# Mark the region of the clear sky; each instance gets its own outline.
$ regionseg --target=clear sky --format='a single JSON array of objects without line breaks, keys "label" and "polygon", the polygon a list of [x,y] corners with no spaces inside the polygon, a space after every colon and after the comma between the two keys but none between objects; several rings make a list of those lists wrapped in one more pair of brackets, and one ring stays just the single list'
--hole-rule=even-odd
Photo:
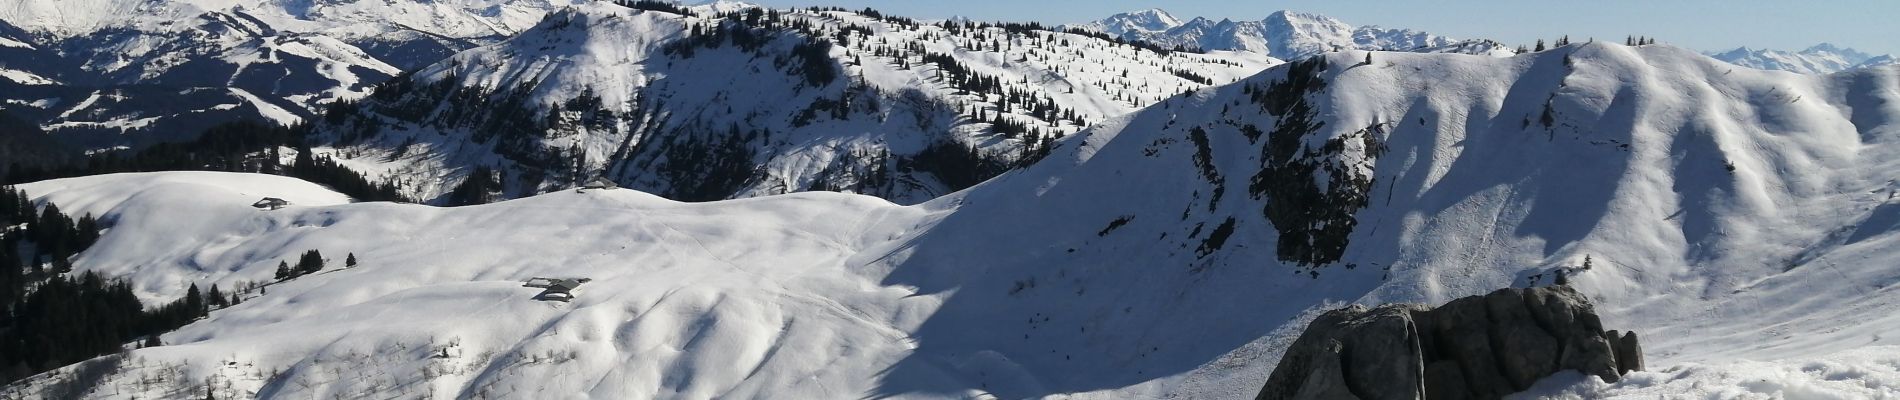
[{"label": "clear sky", "polygon": [[1197,16],[1255,20],[1281,9],[1325,14],[1352,24],[1414,29],[1456,38],[1489,38],[1517,45],[1568,34],[1577,41],[1589,37],[1618,41],[1629,35],[1652,36],[1660,42],[1706,51],[1742,47],[1798,50],[1823,41],[1876,54],[1889,53],[1900,54],[1900,1],[1882,0],[1580,0],[1559,2],[1546,0],[1418,0],[1412,1],[1376,0],[946,0],[750,0],[770,7],[838,6],[856,9],[868,6],[893,14],[929,19],[963,16],[984,21],[1038,21],[1057,24],[1093,21],[1115,13],[1159,7],[1184,20]]}]

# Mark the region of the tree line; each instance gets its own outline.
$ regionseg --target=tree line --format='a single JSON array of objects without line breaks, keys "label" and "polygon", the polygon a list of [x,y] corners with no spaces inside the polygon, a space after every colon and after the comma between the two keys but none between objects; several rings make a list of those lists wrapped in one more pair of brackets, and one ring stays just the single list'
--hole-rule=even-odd
[{"label": "tree line", "polygon": [[75,220],[49,201],[37,205],[22,191],[10,186],[0,187],[0,379],[12,381],[123,349],[125,345],[144,336],[147,345],[156,344],[156,335],[177,328],[206,315],[214,304],[222,306],[241,300],[233,296],[227,300],[215,285],[209,293],[202,293],[195,284],[190,287],[185,298],[150,309],[138,299],[126,281],[105,278],[90,271],[71,277],[70,258],[97,242],[103,226],[89,214]]},{"label": "tree line", "polygon": [[[0,180],[0,184],[14,184],[61,178],[115,173],[189,170],[262,173],[294,177],[324,185],[361,201],[411,201],[398,192],[394,183],[374,182],[340,164],[330,157],[315,155],[305,141],[311,130],[307,126],[287,127],[245,120],[218,125],[208,129],[198,138],[189,142],[157,144],[140,150],[96,153],[75,161],[40,165],[13,165]],[[283,164],[283,148],[292,148],[296,153],[289,165]]]}]

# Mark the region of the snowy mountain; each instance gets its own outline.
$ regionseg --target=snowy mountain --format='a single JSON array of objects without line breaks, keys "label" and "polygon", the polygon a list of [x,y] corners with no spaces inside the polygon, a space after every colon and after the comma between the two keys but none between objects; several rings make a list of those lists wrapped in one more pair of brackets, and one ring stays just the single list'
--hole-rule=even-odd
[{"label": "snowy mountain", "polygon": [[[1501,287],[1550,284],[1559,273],[1595,303],[1606,324],[1640,331],[1651,367],[1611,386],[1580,376],[1547,380],[1544,394],[1574,398],[1621,398],[1827,395],[1860,399],[1894,393],[1893,359],[1900,258],[1900,187],[1890,173],[1900,167],[1900,69],[1884,67],[1830,75],[1798,75],[1741,68],[1667,45],[1634,47],[1598,42],[1509,57],[1397,53],[1340,52],[1274,67],[1238,83],[1186,93],[1069,135],[1036,164],[919,205],[901,206],[867,196],[819,192],[684,204],[632,190],[562,191],[471,207],[354,203],[292,179],[192,172],[112,175],[39,182],[21,188],[70,212],[98,214],[108,227],[99,243],[75,259],[76,268],[127,277],[146,299],[175,299],[189,282],[237,287],[271,281],[273,266],[306,250],[355,255],[363,264],[253,289],[248,300],[162,337],[165,345],[94,360],[9,387],[10,395],[128,397],[302,397],[885,398],[1247,398],[1257,390],[1280,352],[1316,312],[1346,303],[1440,302]],[[681,23],[684,19],[614,9],[584,9],[549,20],[589,25]],[[572,303],[537,302],[520,281],[534,277],[592,277]],[[296,206],[266,213],[247,206],[261,195],[292,199]]]},{"label": "snowy mountain", "polygon": [[1513,49],[1500,43],[1487,40],[1458,40],[1405,29],[1390,29],[1373,26],[1356,27],[1339,20],[1321,15],[1288,11],[1276,12],[1259,21],[1212,20],[1198,17],[1184,22],[1158,8],[1134,13],[1118,14],[1099,21],[1070,26],[1104,33],[1130,40],[1139,40],[1168,47],[1255,52],[1283,59],[1297,59],[1330,51],[1363,50],[1424,52],[1453,52],[1471,54],[1510,55]]},{"label": "snowy mountain", "polygon": [[1849,48],[1843,48],[1823,43],[1797,52],[1767,49],[1752,49],[1744,47],[1724,52],[1709,54],[1714,58],[1739,65],[1758,69],[1787,71],[1806,74],[1823,74],[1855,69],[1897,64],[1892,55],[1873,55]]},{"label": "snowy mountain", "polygon": [[180,139],[218,122],[247,118],[294,124],[309,118],[327,104],[365,96],[371,85],[465,49],[497,41],[533,24],[550,10],[585,0],[325,1],[256,0],[145,1],[141,0],[0,0],[0,86],[14,90],[0,91],[0,106],[38,121],[42,127],[64,141],[88,148],[108,148]]},{"label": "snowy mountain", "polygon": [[414,198],[456,204],[449,196],[474,176],[493,183],[480,193],[504,199],[561,189],[597,175],[674,200],[702,201],[814,190],[832,190],[870,194],[910,205],[956,191],[1039,157],[1056,140],[1096,122],[1199,88],[1232,82],[1279,61],[1256,54],[1227,52],[1198,54],[1143,48],[1089,35],[1056,32],[1037,25],[997,25],[950,22],[924,23],[870,12],[750,9],[725,13],[643,10],[596,2],[563,10],[507,41],[467,51],[386,84],[358,104],[331,112],[317,128],[329,142],[326,151],[376,180],[399,180]]},{"label": "snowy mountain", "polygon": [[1161,9],[1148,9],[1134,12],[1116,14],[1104,19],[1089,23],[1075,25],[1074,27],[1121,37],[1130,37],[1139,33],[1164,31],[1182,26],[1184,22]]}]

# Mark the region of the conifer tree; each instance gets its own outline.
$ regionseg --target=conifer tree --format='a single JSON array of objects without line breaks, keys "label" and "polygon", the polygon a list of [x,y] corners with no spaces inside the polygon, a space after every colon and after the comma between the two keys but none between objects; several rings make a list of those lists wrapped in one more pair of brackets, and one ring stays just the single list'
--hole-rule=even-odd
[{"label": "conifer tree", "polygon": [[358,265],[358,262],[352,251],[351,253],[348,253],[346,260],[346,268],[352,268]]},{"label": "conifer tree", "polygon": [[201,293],[198,287],[193,282],[189,287],[184,299],[185,303],[185,308],[191,313],[191,317],[185,319],[187,320],[193,319],[197,316],[207,314],[208,310]]},{"label": "conifer tree", "polygon": [[310,274],[320,271],[324,266],[324,262],[319,251],[314,249],[308,251],[301,256],[296,270],[298,275]]},{"label": "conifer tree", "polygon": [[1536,43],[1533,49],[1534,52],[1541,52],[1546,50],[1546,46],[1543,40],[1539,38]]}]

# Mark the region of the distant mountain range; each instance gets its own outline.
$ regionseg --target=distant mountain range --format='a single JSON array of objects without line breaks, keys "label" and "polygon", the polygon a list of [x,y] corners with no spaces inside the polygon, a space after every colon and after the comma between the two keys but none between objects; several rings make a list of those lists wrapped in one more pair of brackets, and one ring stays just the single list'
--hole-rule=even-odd
[{"label": "distant mountain range", "polygon": [[244,118],[294,124],[310,118],[329,103],[366,96],[375,84],[466,49],[502,40],[540,21],[547,12],[589,0],[443,0],[439,1],[215,0],[146,1],[142,0],[0,0],[0,106],[66,142],[87,149],[105,149],[187,139],[211,124]]},{"label": "distant mountain range", "polygon": [[1512,54],[1512,48],[1492,40],[1460,40],[1408,29],[1391,29],[1374,26],[1355,27],[1339,20],[1321,15],[1280,10],[1259,21],[1212,20],[1198,17],[1184,21],[1159,8],[1118,14],[1097,21],[1067,26],[1163,45],[1206,50],[1258,52],[1282,59],[1296,59],[1331,51],[1362,50],[1458,53],[1504,55]]},{"label": "distant mountain range", "polygon": [[1758,69],[1788,71],[1807,74],[1817,74],[1838,72],[1853,69],[1900,64],[1893,55],[1875,55],[1849,48],[1843,48],[1827,43],[1823,43],[1800,51],[1740,48],[1724,52],[1713,52],[1708,54],[1717,59],[1735,64]]},{"label": "distant mountain range", "polygon": [[[1200,17],[1184,20],[1161,9],[1148,9],[1114,15],[1100,20],[1066,26],[1168,46],[1213,50],[1258,52],[1282,59],[1291,60],[1331,51],[1360,50],[1431,52],[1506,55],[1513,54],[1514,47],[1492,40],[1451,38],[1409,29],[1394,29],[1375,26],[1354,26],[1328,16],[1280,10],[1259,21],[1214,20]],[[1717,59],[1751,68],[1788,71],[1807,74],[1819,74],[1900,63],[1893,55],[1878,55],[1823,43],[1800,51],[1741,48],[1707,54]]]}]

